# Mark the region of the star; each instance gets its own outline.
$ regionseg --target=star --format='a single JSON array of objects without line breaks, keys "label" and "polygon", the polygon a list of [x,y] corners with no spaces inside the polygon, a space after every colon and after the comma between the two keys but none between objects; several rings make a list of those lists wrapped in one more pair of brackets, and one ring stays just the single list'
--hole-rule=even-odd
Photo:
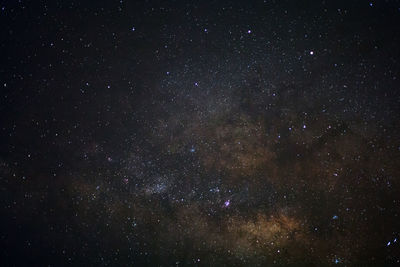
[{"label": "star", "polygon": [[229,207],[230,205],[230,200],[226,200],[224,203],[224,205],[225,207]]}]

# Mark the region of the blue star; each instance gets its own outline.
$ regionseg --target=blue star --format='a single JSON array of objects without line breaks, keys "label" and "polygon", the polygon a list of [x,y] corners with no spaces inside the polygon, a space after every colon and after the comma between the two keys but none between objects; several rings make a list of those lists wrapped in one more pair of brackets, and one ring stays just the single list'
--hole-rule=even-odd
[{"label": "blue star", "polygon": [[230,200],[228,200],[224,202],[224,206],[227,207],[230,205]]}]

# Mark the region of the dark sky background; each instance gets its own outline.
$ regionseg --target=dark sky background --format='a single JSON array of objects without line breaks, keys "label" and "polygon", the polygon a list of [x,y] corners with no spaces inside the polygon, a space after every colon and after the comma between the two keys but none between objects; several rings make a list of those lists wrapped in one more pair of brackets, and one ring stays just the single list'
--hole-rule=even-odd
[{"label": "dark sky background", "polygon": [[400,262],[400,27],[400,2],[395,0],[365,1],[262,1],[20,1],[1,1],[0,9],[0,265],[5,266],[387,266],[398,266]]}]

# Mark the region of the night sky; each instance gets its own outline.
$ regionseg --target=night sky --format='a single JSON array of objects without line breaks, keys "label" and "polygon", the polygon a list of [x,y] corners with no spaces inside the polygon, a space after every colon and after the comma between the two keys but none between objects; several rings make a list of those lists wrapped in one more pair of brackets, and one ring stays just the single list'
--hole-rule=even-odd
[{"label": "night sky", "polygon": [[124,0],[94,1],[0,1],[0,266],[373,266],[400,266],[400,0],[363,1],[291,1],[287,0],[227,1],[132,1]]}]

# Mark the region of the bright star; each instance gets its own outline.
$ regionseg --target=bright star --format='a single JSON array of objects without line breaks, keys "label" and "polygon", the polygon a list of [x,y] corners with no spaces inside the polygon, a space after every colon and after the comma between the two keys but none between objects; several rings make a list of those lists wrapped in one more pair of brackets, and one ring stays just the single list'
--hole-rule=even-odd
[{"label": "bright star", "polygon": [[228,200],[224,202],[224,206],[227,207],[230,205],[230,200]]}]

